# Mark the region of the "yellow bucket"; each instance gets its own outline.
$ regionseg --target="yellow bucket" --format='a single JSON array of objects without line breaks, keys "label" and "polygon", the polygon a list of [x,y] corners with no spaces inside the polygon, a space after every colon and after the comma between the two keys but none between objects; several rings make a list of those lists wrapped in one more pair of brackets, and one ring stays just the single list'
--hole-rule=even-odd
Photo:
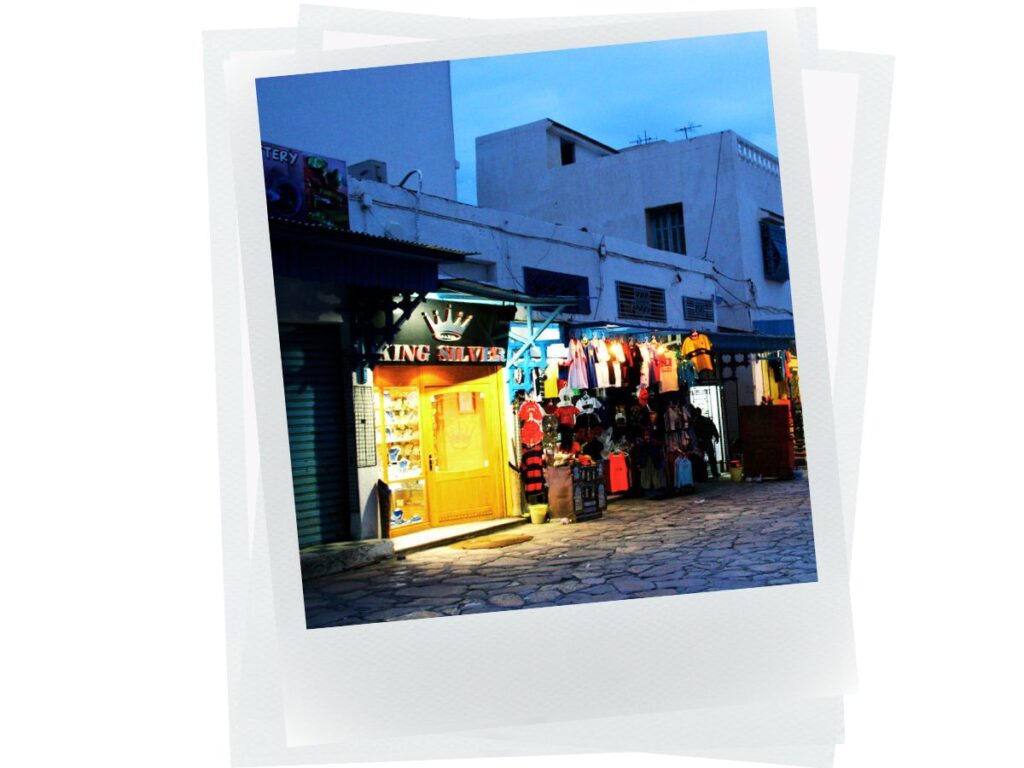
[{"label": "yellow bucket", "polygon": [[743,471],[742,467],[729,467],[729,472],[732,480],[737,482],[743,480]]},{"label": "yellow bucket", "polygon": [[548,512],[548,504],[530,504],[528,508],[530,515],[532,524],[543,524],[546,520]]}]

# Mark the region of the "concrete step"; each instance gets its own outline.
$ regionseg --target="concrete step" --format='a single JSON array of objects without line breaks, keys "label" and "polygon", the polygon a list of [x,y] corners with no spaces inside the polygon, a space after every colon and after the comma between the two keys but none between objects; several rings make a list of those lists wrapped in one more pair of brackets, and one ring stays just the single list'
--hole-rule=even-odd
[{"label": "concrete step", "polygon": [[516,527],[528,522],[528,518],[501,518],[501,519],[444,526],[430,529],[393,538],[395,555],[400,558],[408,554],[428,549],[446,546],[459,541],[492,534],[498,531]]}]

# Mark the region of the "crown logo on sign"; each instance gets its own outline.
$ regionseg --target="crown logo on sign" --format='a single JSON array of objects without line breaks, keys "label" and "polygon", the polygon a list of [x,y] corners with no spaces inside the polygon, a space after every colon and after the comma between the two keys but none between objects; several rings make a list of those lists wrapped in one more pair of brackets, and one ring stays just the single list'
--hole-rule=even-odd
[{"label": "crown logo on sign", "polygon": [[443,319],[438,310],[433,310],[432,317],[426,313],[421,313],[431,331],[434,338],[439,341],[457,341],[461,339],[466,328],[472,319],[473,315],[465,315],[461,310],[453,319],[453,310],[449,304],[446,315]]}]

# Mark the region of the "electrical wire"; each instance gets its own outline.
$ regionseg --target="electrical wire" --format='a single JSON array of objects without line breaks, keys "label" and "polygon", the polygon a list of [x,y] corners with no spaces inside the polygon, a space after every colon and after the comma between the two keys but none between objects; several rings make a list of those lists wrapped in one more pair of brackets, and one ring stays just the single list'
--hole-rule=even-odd
[{"label": "electrical wire", "polygon": [[711,235],[713,230],[713,224],[717,203],[722,151],[723,147],[724,131],[719,133],[720,138],[717,156],[713,202],[709,221],[708,232],[704,252],[702,259],[707,261]]}]

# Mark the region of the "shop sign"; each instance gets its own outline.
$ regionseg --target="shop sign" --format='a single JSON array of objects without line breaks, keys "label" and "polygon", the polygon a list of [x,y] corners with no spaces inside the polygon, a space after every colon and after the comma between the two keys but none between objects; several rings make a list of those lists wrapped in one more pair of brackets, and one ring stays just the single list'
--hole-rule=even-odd
[{"label": "shop sign", "polygon": [[480,304],[468,304],[429,300],[425,300],[419,304],[411,316],[401,327],[392,343],[384,345],[381,350],[381,363],[430,365],[460,364],[503,365],[506,360],[509,326],[515,312],[515,307]]},{"label": "shop sign", "polygon": [[345,161],[310,154],[273,144],[263,143],[262,147],[266,197],[268,213],[271,217],[343,230],[349,230],[347,176]]}]

